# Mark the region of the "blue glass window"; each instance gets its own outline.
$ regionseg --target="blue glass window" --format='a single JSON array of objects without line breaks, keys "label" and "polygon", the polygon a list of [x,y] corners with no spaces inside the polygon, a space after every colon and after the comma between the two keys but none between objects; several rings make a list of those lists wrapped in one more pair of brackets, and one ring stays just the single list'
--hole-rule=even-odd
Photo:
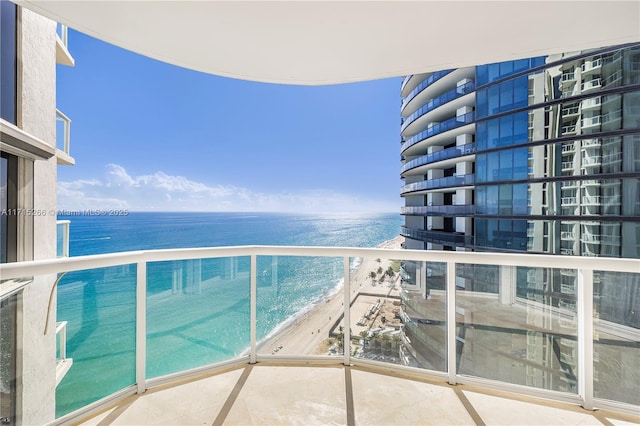
[{"label": "blue glass window", "polygon": [[509,184],[505,185],[499,185],[499,213],[502,215],[511,215],[513,210],[512,195],[512,185]]},{"label": "blue glass window", "polygon": [[488,92],[488,115],[491,115],[500,112],[500,86],[495,86],[489,87]]},{"label": "blue glass window", "polygon": [[528,111],[523,111],[513,115],[513,143],[523,143],[528,141]]},{"label": "blue glass window", "polygon": [[479,118],[484,117],[488,115],[488,108],[487,89],[483,89],[476,92],[476,117]]},{"label": "blue glass window", "polygon": [[512,109],[513,103],[514,82],[511,79],[500,84],[500,111],[504,112]]},{"label": "blue glass window", "polygon": [[487,143],[486,145],[487,149],[499,147],[499,120],[495,119],[493,120],[487,121]]},{"label": "blue glass window", "polygon": [[514,108],[524,107],[528,105],[528,89],[529,87],[528,76],[524,76],[517,78],[514,82],[514,93],[513,104]]},{"label": "blue glass window", "polygon": [[487,214],[498,214],[498,185],[487,186],[487,200],[486,204],[487,210]]},{"label": "blue glass window", "polygon": [[513,176],[513,150],[506,150],[504,151],[500,151],[500,180],[511,180]]},{"label": "blue glass window", "polygon": [[477,182],[487,182],[487,154],[481,154],[476,157],[476,161],[475,168],[476,166],[475,178]]},{"label": "blue glass window", "polygon": [[513,179],[515,180],[526,179],[528,176],[528,148],[524,147],[520,148],[513,149]]},{"label": "blue glass window", "polygon": [[513,143],[513,115],[508,115],[500,118],[500,137],[499,146],[507,146]]},{"label": "blue glass window", "polygon": [[488,83],[488,65],[482,65],[476,67],[476,82],[478,86],[484,85],[484,84]]},{"label": "blue glass window", "polygon": [[476,219],[475,224],[475,229],[476,237],[475,244],[482,247],[486,246],[487,240],[487,219]]},{"label": "blue glass window", "polygon": [[481,187],[477,187],[475,194],[476,213],[479,214],[486,214],[486,198],[487,188],[483,186],[479,186]]},{"label": "blue glass window", "polygon": [[0,2],[0,92],[2,95],[0,98],[0,117],[13,124],[17,123],[16,107],[17,93],[16,67],[17,61],[16,36],[16,8],[15,4],[4,0]]},{"label": "blue glass window", "polygon": [[476,133],[475,137],[476,147],[477,151],[481,151],[486,149],[487,145],[488,132],[487,128],[488,124],[487,122],[479,122],[476,126]]},{"label": "blue glass window", "polygon": [[528,184],[513,184],[513,215],[524,215],[528,214]]}]

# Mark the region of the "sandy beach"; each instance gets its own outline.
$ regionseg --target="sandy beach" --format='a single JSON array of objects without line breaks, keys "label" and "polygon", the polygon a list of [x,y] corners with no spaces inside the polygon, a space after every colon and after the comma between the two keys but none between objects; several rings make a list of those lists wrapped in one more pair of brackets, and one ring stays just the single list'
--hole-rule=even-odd
[{"label": "sandy beach", "polygon": [[[396,273],[390,277],[384,274],[390,266],[398,268],[397,261],[394,266],[390,259],[364,258],[351,278],[351,329],[354,336],[365,330],[374,329],[382,324],[400,323],[394,320],[395,312],[399,312],[400,275]],[[258,355],[310,355],[327,354],[329,347],[328,339],[344,324],[342,320],[344,297],[344,288],[330,298],[323,302],[272,337],[258,345]],[[378,245],[378,248],[391,249],[399,249],[404,239],[402,235]],[[367,321],[365,316],[377,303],[377,307]],[[371,272],[375,273],[376,279],[371,277]]]}]

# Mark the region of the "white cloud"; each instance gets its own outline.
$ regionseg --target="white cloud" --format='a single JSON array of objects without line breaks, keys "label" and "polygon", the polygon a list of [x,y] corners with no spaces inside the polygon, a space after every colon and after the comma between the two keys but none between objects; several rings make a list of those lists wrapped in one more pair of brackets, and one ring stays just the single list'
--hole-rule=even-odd
[{"label": "white cloud", "polygon": [[169,175],[161,171],[148,175],[132,176],[122,166],[115,164],[107,164],[105,179],[80,180],[58,183],[58,207],[66,210],[123,208],[135,211],[262,211],[285,212],[394,212],[399,208],[392,203],[369,199],[330,190],[310,190],[297,193],[262,193],[231,185],[208,185],[190,180],[186,177]]}]

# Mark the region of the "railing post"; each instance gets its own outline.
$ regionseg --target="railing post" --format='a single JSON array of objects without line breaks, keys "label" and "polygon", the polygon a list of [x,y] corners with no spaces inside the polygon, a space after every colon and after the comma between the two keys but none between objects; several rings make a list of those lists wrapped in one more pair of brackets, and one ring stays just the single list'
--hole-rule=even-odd
[{"label": "railing post", "polygon": [[578,386],[579,394],[583,401],[582,407],[589,410],[594,410],[593,399],[593,323],[594,319],[593,312],[593,270],[587,269],[578,269],[577,313],[578,351]]},{"label": "railing post", "polygon": [[257,331],[256,325],[257,321],[257,279],[256,272],[257,266],[256,254],[251,255],[250,268],[250,364],[255,364],[257,361],[257,349],[256,347]]},{"label": "railing post", "polygon": [[447,356],[448,384],[456,385],[456,362],[457,358],[456,345],[456,309],[455,294],[456,288],[455,284],[456,270],[456,262],[447,262],[446,285],[446,320]]},{"label": "railing post", "polygon": [[344,308],[343,321],[344,325],[343,330],[343,354],[344,356],[343,365],[350,365],[350,343],[351,339],[350,330],[350,299],[351,295],[350,282],[350,259],[347,255],[344,259],[344,285],[343,289],[344,293],[344,303],[343,301]]},{"label": "railing post", "polygon": [[137,263],[136,297],[136,375],[137,393],[142,395],[146,390],[146,300],[147,278],[147,266],[146,261],[141,261]]},{"label": "railing post", "polygon": [[66,360],[67,356],[66,355],[66,341],[67,337],[66,328],[66,321],[65,321],[63,326],[60,331],[60,357],[62,360]]}]

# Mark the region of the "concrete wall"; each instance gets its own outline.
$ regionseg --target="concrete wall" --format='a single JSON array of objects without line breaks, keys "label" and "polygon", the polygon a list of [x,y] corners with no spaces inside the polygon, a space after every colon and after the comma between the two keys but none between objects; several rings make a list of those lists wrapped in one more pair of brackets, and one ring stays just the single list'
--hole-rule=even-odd
[{"label": "concrete wall", "polygon": [[[21,394],[18,399],[18,422],[24,425],[43,424],[55,419],[55,301],[52,307],[47,336],[43,334],[46,318],[48,300],[56,275],[35,277],[33,283],[25,288],[22,295],[21,338],[19,342],[19,364],[21,368]],[[56,58],[55,53],[56,23],[22,8],[19,13],[21,19],[18,43],[19,67],[18,71],[19,87],[19,126],[25,131],[55,147],[56,128],[55,117],[56,95]],[[20,189],[18,197],[27,205],[31,203],[34,209],[54,212],[43,216],[34,216],[31,224],[18,235],[25,239],[26,247],[32,241],[31,256],[35,259],[55,258],[56,254],[56,192],[57,170],[56,157],[33,161],[32,173],[27,167],[24,177],[26,190]]]}]

